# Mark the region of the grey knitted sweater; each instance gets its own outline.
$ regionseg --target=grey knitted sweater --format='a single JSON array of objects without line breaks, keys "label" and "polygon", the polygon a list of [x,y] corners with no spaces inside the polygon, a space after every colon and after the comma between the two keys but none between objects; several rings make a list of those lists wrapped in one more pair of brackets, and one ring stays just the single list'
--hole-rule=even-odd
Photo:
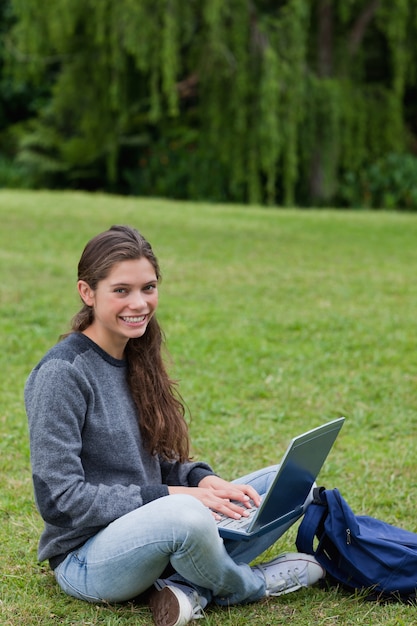
[{"label": "grey knitted sweater", "polygon": [[207,464],[198,462],[183,463],[163,461],[145,450],[138,425],[137,412],[126,381],[126,363],[112,357],[84,335],[75,332],[60,342],[49,351],[31,373],[25,385],[25,401],[29,424],[31,459],[36,504],[45,523],[45,528],[40,540],[38,556],[41,561],[49,559],[53,568],[70,552],[117,518],[157,498],[168,495],[168,485],[197,486],[201,479],[213,472]]}]

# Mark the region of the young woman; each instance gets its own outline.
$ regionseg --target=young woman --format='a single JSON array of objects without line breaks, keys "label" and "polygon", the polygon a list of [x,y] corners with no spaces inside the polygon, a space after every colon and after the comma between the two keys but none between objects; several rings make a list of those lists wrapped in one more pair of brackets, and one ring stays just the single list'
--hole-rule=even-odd
[{"label": "young woman", "polygon": [[132,599],[151,587],[150,606],[157,626],[181,626],[203,615],[203,610],[211,600],[221,605],[252,602],[269,595],[279,595],[317,582],[325,573],[311,555],[285,553],[269,563],[250,567],[249,563],[277,539],[276,530],[249,542],[222,541],[214,520],[222,514],[237,519],[248,514],[250,506],[257,506],[277,468],[268,468],[231,484],[217,476],[207,464],[189,460],[189,443],[183,405],[166,370],[161,352],[164,339],[156,318],[160,270],[151,246],[135,229],[117,225],[93,238],[85,247],[78,266],[78,290],[83,306],[72,322],[72,331],[47,353],[31,373],[25,386],[25,401],[29,421],[32,469],[36,502],[45,523],[39,546],[39,560],[48,560],[62,589],[71,596],[91,602],[120,602]]}]

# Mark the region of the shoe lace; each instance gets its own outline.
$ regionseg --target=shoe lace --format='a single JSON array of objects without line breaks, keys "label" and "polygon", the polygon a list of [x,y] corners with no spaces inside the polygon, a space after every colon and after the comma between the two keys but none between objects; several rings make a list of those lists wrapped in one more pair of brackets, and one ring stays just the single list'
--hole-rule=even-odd
[{"label": "shoe lace", "polygon": [[299,572],[298,568],[294,568],[293,570],[288,570],[287,573],[287,578],[290,583],[291,581],[291,584],[286,583],[288,587],[297,586],[301,586],[301,582],[299,576]]},{"label": "shoe lace", "polygon": [[292,589],[296,589],[302,587],[302,584],[300,580],[298,567],[293,569],[288,569],[287,572],[279,572],[279,575],[269,582],[268,587],[269,587],[268,591],[269,595],[279,594],[287,590]]},{"label": "shoe lace", "polygon": [[193,619],[199,619],[204,617],[204,613],[202,608],[200,604],[200,599],[198,594],[197,591],[193,590],[192,593],[187,594],[189,599],[192,606],[193,614]]}]

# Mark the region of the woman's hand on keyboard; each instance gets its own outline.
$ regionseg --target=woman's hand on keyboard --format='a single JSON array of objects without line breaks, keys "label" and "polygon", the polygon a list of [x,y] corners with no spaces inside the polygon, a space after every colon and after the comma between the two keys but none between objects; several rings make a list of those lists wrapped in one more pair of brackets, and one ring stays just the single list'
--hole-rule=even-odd
[{"label": "woman's hand on keyboard", "polygon": [[179,493],[192,495],[213,511],[214,519],[219,519],[224,516],[236,519],[249,515],[249,511],[253,506],[258,507],[260,503],[260,495],[249,485],[231,483],[224,480],[217,476],[210,475],[201,480],[198,486],[194,488],[188,487],[169,487],[169,494],[177,494]]}]

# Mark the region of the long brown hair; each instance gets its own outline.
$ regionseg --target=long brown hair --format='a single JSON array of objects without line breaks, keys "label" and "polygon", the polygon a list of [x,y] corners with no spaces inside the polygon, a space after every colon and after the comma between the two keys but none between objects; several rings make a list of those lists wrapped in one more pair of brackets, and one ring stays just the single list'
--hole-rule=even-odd
[{"label": "long brown hair", "polygon": [[[164,335],[155,316],[153,315],[143,336],[138,338],[128,340],[125,352],[127,363],[127,381],[138,411],[140,428],[147,448],[152,454],[160,454],[164,459],[185,461],[189,459],[189,440],[184,405],[177,391],[175,382],[168,375],[162,355],[164,344]],[[94,291],[100,281],[106,278],[115,264],[127,260],[135,260],[144,257],[151,263],[159,281],[161,277],[158,261],[149,243],[136,229],[126,226],[115,225],[108,230],[99,234],[88,242],[81,256],[78,266],[78,279],[86,282]],[[81,332],[90,326],[94,319],[94,309],[84,304],[73,320],[70,328],[74,332]]]}]

